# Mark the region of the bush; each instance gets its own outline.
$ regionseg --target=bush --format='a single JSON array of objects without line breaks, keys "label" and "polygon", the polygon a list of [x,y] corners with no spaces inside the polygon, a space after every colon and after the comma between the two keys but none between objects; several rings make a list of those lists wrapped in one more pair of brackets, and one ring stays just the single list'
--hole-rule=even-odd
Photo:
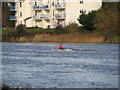
[{"label": "bush", "polygon": [[79,28],[78,24],[74,23],[71,23],[64,28],[65,29],[69,32],[72,33],[78,32]]},{"label": "bush", "polygon": [[58,34],[69,33],[74,33],[79,31],[79,26],[75,23],[70,23],[70,24],[64,27],[64,28],[60,26],[60,25],[56,27],[54,32],[56,33],[54,34]]},{"label": "bush", "polygon": [[25,25],[20,24],[20,26],[19,24],[16,28],[16,36],[17,34],[20,38],[20,36],[24,36],[26,32],[26,28]]},{"label": "bush", "polygon": [[81,25],[79,28],[79,32],[85,32],[89,30],[84,29]]},{"label": "bush", "polygon": [[68,33],[68,31],[60,25],[58,25],[55,29],[53,33],[56,34],[61,34]]}]

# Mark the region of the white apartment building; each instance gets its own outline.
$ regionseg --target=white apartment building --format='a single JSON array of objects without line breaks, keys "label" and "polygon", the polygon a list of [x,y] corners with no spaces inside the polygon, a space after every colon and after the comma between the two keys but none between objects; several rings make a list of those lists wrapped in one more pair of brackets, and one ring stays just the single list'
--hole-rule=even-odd
[{"label": "white apartment building", "polygon": [[31,1],[26,0],[22,1],[19,1],[15,2],[15,6],[10,6],[10,10],[11,12],[15,12],[15,15],[11,15],[10,18],[10,20],[14,20],[16,25],[15,26],[19,25],[20,24],[24,24],[28,27],[35,27],[46,28],[51,27],[49,28],[54,28],[59,25],[61,25],[63,27],[71,23],[75,23],[79,24],[79,23],[77,19],[81,13],[82,15],[83,11],[85,13],[87,13],[93,10],[97,10],[101,7],[101,3],[103,3],[99,0],[93,0],[95,1],[89,0],[33,0]]}]

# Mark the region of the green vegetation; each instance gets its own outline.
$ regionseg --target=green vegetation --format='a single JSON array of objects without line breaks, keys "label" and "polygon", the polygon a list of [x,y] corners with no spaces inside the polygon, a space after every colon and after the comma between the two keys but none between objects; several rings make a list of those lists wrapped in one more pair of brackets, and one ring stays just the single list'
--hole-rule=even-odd
[{"label": "green vegetation", "polygon": [[97,11],[91,11],[93,12],[89,12],[88,14],[82,13],[84,14],[80,15],[78,19],[79,23],[83,25],[83,29],[84,28],[88,30],[94,30],[96,28],[93,27],[94,23],[94,21],[96,14]]},{"label": "green vegetation", "polygon": [[102,30],[103,32],[107,32],[106,31],[110,34],[112,32],[114,32],[119,33],[117,32],[118,30],[118,3],[113,2],[109,3],[108,4],[107,2],[103,4],[103,8],[102,8],[99,10],[98,11],[96,17],[94,21],[94,27],[98,30]]},{"label": "green vegetation", "polygon": [[16,29],[4,29],[6,30],[2,29],[0,31],[0,35],[8,35],[16,31],[14,30]]},{"label": "green vegetation", "polygon": [[58,26],[59,27],[56,27],[52,33],[53,34],[64,34],[70,32],[66,30],[68,29],[62,28]]},{"label": "green vegetation", "polygon": [[19,37],[23,37],[25,35],[26,31],[26,27],[25,26],[21,24],[22,25],[19,25],[17,26],[15,35],[17,35]]},{"label": "green vegetation", "polygon": [[0,36],[2,33],[2,29],[0,29]]},{"label": "green vegetation", "polygon": [[[95,29],[96,32],[105,34],[108,39],[109,39],[115,36],[119,36],[120,35],[118,27],[119,26],[118,21],[118,16],[119,14],[117,13],[120,13],[120,10],[118,8],[120,7],[120,3],[114,2],[104,2],[103,1],[102,6],[98,11],[94,11],[90,12],[87,14],[84,13],[78,17],[80,18],[78,19],[79,23],[83,25],[82,27],[79,27],[83,30],[82,31],[84,30],[88,30],[90,31]],[[81,28],[83,27],[83,29]]]},{"label": "green vegetation", "polygon": [[64,29],[71,33],[75,33],[78,32],[79,28],[79,26],[75,23],[70,23],[68,26],[64,27]]},{"label": "green vegetation", "polygon": [[116,41],[120,41],[120,36],[116,36],[112,38],[111,39],[111,40]]},{"label": "green vegetation", "polygon": [[9,4],[14,5],[16,3],[11,2],[10,1],[8,5],[8,2],[2,2],[2,27],[4,28],[13,27],[14,29],[15,23],[15,22],[9,19],[11,18],[9,17],[11,13],[13,15],[16,13],[14,12],[10,12],[9,6],[10,8]]},{"label": "green vegetation", "polygon": [[27,29],[27,32],[40,32],[49,31],[53,29],[45,29],[39,28],[35,28],[33,29]]},{"label": "green vegetation", "polygon": [[103,1],[102,6],[101,8],[104,9],[109,9],[113,4],[113,2],[104,2]]},{"label": "green vegetation", "polygon": [[70,24],[66,26],[63,28],[59,26],[57,26],[53,33],[56,34],[61,34],[70,33],[74,33],[78,32],[79,28],[79,26],[75,23],[70,23]]}]

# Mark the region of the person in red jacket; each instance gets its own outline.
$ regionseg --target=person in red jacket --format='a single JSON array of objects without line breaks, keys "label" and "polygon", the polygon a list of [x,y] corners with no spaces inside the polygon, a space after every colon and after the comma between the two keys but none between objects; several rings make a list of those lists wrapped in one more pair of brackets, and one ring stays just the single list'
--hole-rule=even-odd
[{"label": "person in red jacket", "polygon": [[63,49],[62,44],[59,46],[59,49]]}]

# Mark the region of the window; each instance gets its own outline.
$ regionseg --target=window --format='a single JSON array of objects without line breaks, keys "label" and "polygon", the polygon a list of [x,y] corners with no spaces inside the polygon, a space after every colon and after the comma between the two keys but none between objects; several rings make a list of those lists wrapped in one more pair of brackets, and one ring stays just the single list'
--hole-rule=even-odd
[{"label": "window", "polygon": [[59,4],[59,0],[57,0],[57,4]]},{"label": "window", "polygon": [[83,0],[80,0],[80,4],[84,3],[83,2]]},{"label": "window", "polygon": [[22,7],[22,2],[20,2],[20,7]]},{"label": "window", "polygon": [[81,8],[80,13],[85,13],[87,11],[82,9]]},{"label": "window", "polygon": [[37,2],[35,2],[35,6],[37,6]]},{"label": "window", "polygon": [[54,10],[53,12],[53,17],[54,15]]},{"label": "window", "polygon": [[20,12],[20,17],[22,17],[22,12]]}]

